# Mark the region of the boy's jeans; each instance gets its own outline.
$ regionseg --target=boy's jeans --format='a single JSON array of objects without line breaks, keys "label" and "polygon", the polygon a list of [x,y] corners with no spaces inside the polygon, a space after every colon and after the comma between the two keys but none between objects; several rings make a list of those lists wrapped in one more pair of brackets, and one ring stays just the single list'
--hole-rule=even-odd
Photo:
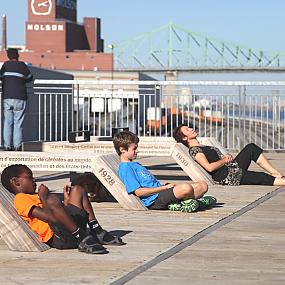
[{"label": "boy's jeans", "polygon": [[4,147],[8,149],[14,147],[14,149],[20,148],[23,140],[23,123],[25,115],[26,104],[26,100],[12,99],[3,99],[4,119],[4,126],[3,133],[4,143]]}]

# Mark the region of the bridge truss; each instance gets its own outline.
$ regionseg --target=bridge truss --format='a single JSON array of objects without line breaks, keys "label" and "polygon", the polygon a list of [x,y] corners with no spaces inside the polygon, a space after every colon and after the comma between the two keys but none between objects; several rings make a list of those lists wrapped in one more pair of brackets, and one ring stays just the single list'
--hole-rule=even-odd
[{"label": "bridge truss", "polygon": [[185,69],[200,68],[241,68],[245,67],[260,68],[272,68],[285,67],[285,53],[268,52],[226,42],[203,35],[184,28],[172,23],[168,24],[121,43],[112,45],[112,50],[114,54],[114,68],[117,70],[159,70]]}]

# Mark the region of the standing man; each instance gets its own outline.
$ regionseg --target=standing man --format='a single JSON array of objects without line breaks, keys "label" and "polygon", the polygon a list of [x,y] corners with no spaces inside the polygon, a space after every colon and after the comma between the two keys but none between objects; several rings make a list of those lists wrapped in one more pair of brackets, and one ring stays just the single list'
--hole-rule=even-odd
[{"label": "standing man", "polygon": [[33,77],[30,71],[24,62],[19,61],[19,57],[18,50],[13,48],[8,48],[7,53],[8,61],[4,62],[0,72],[0,77],[2,80],[2,93],[4,116],[4,125],[3,132],[4,144],[5,150],[14,150],[19,151],[22,149],[23,133],[23,122],[24,122],[27,97],[26,83],[33,80]]}]

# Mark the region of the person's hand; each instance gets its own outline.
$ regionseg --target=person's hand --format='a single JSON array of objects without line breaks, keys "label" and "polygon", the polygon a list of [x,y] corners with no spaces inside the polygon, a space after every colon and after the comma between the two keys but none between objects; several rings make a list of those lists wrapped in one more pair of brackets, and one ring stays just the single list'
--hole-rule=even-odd
[{"label": "person's hand", "polygon": [[232,155],[228,154],[225,154],[222,159],[223,159],[225,163],[229,163],[229,162],[233,161],[233,159]]},{"label": "person's hand", "polygon": [[69,201],[71,189],[71,186],[67,185],[65,185],[63,189],[64,199],[64,204],[67,205]]},{"label": "person's hand", "polygon": [[173,183],[166,183],[165,186],[166,188],[164,189],[169,189],[175,187],[175,184]]},{"label": "person's hand", "polygon": [[47,186],[43,184],[41,184],[38,188],[38,195],[41,200],[45,199],[48,195],[49,194],[49,190]]}]

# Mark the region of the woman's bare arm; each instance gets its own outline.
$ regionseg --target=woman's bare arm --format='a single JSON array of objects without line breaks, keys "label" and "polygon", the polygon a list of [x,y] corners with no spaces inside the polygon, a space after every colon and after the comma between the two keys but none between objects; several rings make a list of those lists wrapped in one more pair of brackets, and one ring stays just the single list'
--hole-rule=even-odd
[{"label": "woman's bare arm", "polygon": [[227,154],[225,155],[219,160],[215,162],[210,163],[207,159],[205,155],[202,153],[197,153],[195,157],[195,160],[206,170],[211,173],[212,172],[220,168],[226,164],[227,163],[232,161],[232,156]]}]

